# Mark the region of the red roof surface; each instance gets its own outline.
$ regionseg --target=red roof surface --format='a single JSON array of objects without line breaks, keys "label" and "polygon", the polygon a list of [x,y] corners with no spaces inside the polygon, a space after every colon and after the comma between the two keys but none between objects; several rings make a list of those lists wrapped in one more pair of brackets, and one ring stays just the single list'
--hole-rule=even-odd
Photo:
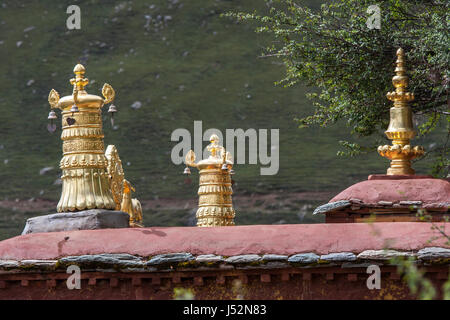
[{"label": "red roof surface", "polygon": [[[164,253],[189,252],[195,255],[206,254],[214,254],[228,256],[246,254],[277,254],[288,255],[299,253],[313,252],[317,254],[325,254],[339,252],[352,252],[357,253],[371,249],[383,249],[388,241],[390,249],[409,251],[432,246],[449,247],[442,238],[427,244],[427,240],[438,235],[437,231],[431,229],[431,224],[423,222],[368,223],[332,224],[264,225],[207,228],[191,227],[160,227],[90,230],[28,234],[5,240],[0,242],[0,260],[57,259],[65,256],[106,253],[126,253],[142,256],[151,256]],[[446,228],[450,230],[450,223],[446,223]]]},{"label": "red roof surface", "polygon": [[330,202],[334,202],[342,200],[358,199],[366,203],[376,204],[379,201],[387,201],[395,203],[401,201],[422,201],[422,205],[425,206],[432,204],[450,204],[450,182],[447,180],[413,176],[415,178],[408,178],[395,176],[391,177],[383,175],[381,176],[370,176],[369,180],[360,182],[353,185],[343,191],[333,198]]}]

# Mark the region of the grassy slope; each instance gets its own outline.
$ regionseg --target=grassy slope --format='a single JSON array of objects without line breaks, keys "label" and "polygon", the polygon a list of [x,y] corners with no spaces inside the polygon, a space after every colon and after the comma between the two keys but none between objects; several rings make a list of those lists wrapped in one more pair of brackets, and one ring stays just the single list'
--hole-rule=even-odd
[{"label": "grassy slope", "polygon": [[[273,82],[283,77],[283,66],[276,60],[257,58],[264,46],[270,43],[268,38],[254,33],[253,26],[237,24],[230,20],[218,17],[220,13],[230,10],[267,10],[262,0],[230,1],[179,1],[175,6],[166,1],[47,1],[5,1],[5,6],[0,9],[0,78],[0,179],[4,187],[0,189],[0,199],[13,198],[26,199],[34,197],[58,200],[61,186],[53,184],[60,174],[57,168],[61,154],[60,128],[54,135],[47,133],[48,93],[53,87],[63,96],[71,93],[70,80],[74,65],[79,61],[85,64],[90,82],[88,93],[99,94],[104,81],[110,83],[117,92],[116,101],[119,111],[116,117],[117,130],[112,130],[105,110],[105,143],[117,145],[124,165],[127,177],[136,186],[138,198],[171,197],[189,198],[196,197],[196,183],[186,186],[181,173],[184,167],[171,164],[170,153],[175,143],[170,141],[171,132],[177,128],[193,129],[193,120],[203,120],[203,129],[218,128],[224,132],[226,128],[280,128],[280,170],[277,176],[259,176],[259,165],[241,165],[236,167],[236,193],[251,193],[255,192],[340,190],[372,173],[383,173],[388,163],[375,154],[356,159],[337,158],[338,141],[349,137],[349,129],[341,124],[324,130],[320,128],[298,129],[293,118],[311,111],[310,103],[305,97],[305,88],[297,87],[288,89],[274,86]],[[66,6],[77,3],[82,9],[82,29],[70,31],[66,29]],[[17,230],[21,229],[25,216],[12,220],[10,211],[0,212],[3,225],[10,223]],[[158,214],[146,213],[148,224],[184,224],[175,218],[156,219]],[[259,217],[243,214],[242,223],[262,223]],[[52,165],[57,169],[40,176],[39,169]],[[158,15],[172,17],[160,26],[156,19]],[[130,107],[134,101],[141,101],[142,107],[136,110]],[[152,21],[147,29],[145,15],[152,15]],[[425,162],[418,167],[423,173],[428,166]],[[33,25],[33,31],[23,31]],[[26,85],[33,78],[34,84]]]}]

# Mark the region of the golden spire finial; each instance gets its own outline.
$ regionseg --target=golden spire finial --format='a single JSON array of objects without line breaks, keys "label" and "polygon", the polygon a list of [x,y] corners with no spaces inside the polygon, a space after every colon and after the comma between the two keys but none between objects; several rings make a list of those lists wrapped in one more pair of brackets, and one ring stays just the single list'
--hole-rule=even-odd
[{"label": "golden spire finial", "polygon": [[224,147],[220,146],[219,143],[220,139],[219,138],[216,134],[212,134],[210,138],[210,145],[207,146],[207,150],[210,152],[212,157],[220,157],[220,152],[224,153]]},{"label": "golden spire finial", "polygon": [[85,67],[81,64],[79,63],[74,67],[73,72],[76,74],[80,74],[84,75],[85,71]]},{"label": "golden spire finial", "polygon": [[81,91],[83,91],[85,86],[90,82],[87,78],[84,78],[85,70],[86,70],[84,66],[83,65],[79,63],[74,67],[73,71],[75,75],[75,78],[70,79],[70,83],[74,86],[74,92]]},{"label": "golden spire finial", "polygon": [[396,90],[392,92],[387,92],[387,98],[394,102],[394,106],[390,109],[390,121],[388,129],[385,133],[388,139],[392,140],[392,146],[386,145],[378,147],[378,154],[391,160],[391,165],[387,172],[388,175],[414,175],[415,171],[411,167],[411,160],[424,154],[424,150],[422,146],[411,147],[410,143],[410,139],[414,138],[415,134],[412,119],[412,111],[408,103],[414,100],[414,94],[406,91],[409,79],[406,73],[404,49],[400,48],[396,51],[397,57],[395,70],[396,74],[393,78],[392,82]]}]

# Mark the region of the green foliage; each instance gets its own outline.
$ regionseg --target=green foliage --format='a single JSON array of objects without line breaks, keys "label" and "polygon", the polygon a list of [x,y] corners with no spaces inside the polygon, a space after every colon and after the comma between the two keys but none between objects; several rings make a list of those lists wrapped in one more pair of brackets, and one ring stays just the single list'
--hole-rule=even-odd
[{"label": "green foliage", "polygon": [[193,290],[189,288],[174,288],[174,292],[173,297],[174,300],[194,300],[195,298],[195,294]]},{"label": "green foliage", "polygon": [[[407,284],[412,294],[417,295],[419,299],[426,300],[432,300],[436,295],[436,290],[432,282],[425,277],[425,273],[421,270],[417,268],[417,260],[413,257],[395,257],[390,260],[390,263],[397,265],[397,272],[404,277],[403,279]],[[446,239],[446,245],[450,245],[450,235],[446,233],[445,225],[437,225],[432,220],[432,216],[423,209],[419,209],[416,215],[421,221],[431,223],[431,229],[438,231],[439,235],[428,240],[428,244],[435,240],[442,239]],[[445,300],[450,300],[450,274],[449,279],[442,285],[442,298]],[[448,217],[444,217],[444,221],[448,223]]]},{"label": "green foliage", "polygon": [[450,272],[449,274],[449,278],[443,286],[443,299],[446,300],[450,300]]},{"label": "green foliage", "polygon": [[436,290],[433,285],[431,281],[424,276],[424,272],[416,267],[416,259],[412,257],[404,258],[405,257],[399,258],[398,257],[391,260],[391,263],[396,264],[398,273],[402,275],[404,280],[407,284],[410,290],[413,295],[417,295],[419,299],[424,300],[432,300],[436,294]]},{"label": "green foliage", "polygon": [[[448,105],[450,52],[449,47],[449,2],[438,0],[421,1],[415,0],[406,1],[390,0],[383,1],[378,4],[381,10],[381,29],[369,29],[366,23],[372,13],[367,13],[367,8],[375,3],[371,0],[340,0],[325,4],[318,10],[310,9],[302,1],[283,0],[268,3],[271,7],[268,15],[240,12],[229,12],[225,16],[234,17],[241,21],[255,21],[258,25],[256,31],[270,34],[275,41],[265,52],[265,57],[276,57],[282,60],[286,68],[286,75],[279,83],[289,86],[305,83],[321,90],[308,94],[315,107],[314,113],[298,120],[301,128],[311,125],[330,126],[343,118],[351,128],[351,132],[359,136],[380,136],[381,131],[387,128],[391,104],[384,95],[393,89],[392,82],[396,50],[401,47],[405,50],[410,79],[410,91],[415,93],[416,99],[411,105],[420,123],[419,134],[426,135],[436,129],[445,127],[446,133],[450,132]],[[436,160],[434,174],[448,175],[448,143],[442,140],[428,154]],[[353,155],[373,149],[374,141],[368,149],[347,143],[344,147],[350,148],[350,152],[340,152],[340,155]]]}]

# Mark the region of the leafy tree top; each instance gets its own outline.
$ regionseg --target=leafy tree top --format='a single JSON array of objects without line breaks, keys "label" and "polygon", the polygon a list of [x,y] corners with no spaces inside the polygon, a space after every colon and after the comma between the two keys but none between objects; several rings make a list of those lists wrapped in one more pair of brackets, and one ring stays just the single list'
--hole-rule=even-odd
[{"label": "leafy tree top", "polygon": [[[396,57],[395,51],[400,47],[405,50],[410,81],[409,90],[417,97],[411,106],[417,118],[421,120],[418,133],[423,136],[444,125],[448,134],[426,154],[435,159],[434,174],[448,175],[450,162],[449,158],[450,116],[449,84],[450,80],[449,65],[450,58],[449,21],[449,2],[444,0],[411,0],[407,1],[387,0],[378,3],[380,28],[374,27],[376,10],[370,9],[375,3],[371,0],[338,0],[322,5],[319,10],[309,9],[302,1],[282,0],[266,2],[270,8],[268,14],[229,12],[225,16],[234,17],[241,21],[256,21],[259,25],[256,31],[270,33],[276,41],[266,49],[264,56],[282,59],[286,67],[286,76],[277,83],[292,86],[302,83],[313,87],[308,95],[315,107],[314,114],[298,119],[301,127],[312,125],[328,126],[343,118],[352,129],[352,133],[361,136],[379,136],[387,127],[389,120],[389,108],[393,105],[386,97],[386,93],[393,90],[392,80]],[[346,154],[354,155],[364,151],[374,150],[375,145],[362,147],[355,143],[341,142],[348,150]]]}]

